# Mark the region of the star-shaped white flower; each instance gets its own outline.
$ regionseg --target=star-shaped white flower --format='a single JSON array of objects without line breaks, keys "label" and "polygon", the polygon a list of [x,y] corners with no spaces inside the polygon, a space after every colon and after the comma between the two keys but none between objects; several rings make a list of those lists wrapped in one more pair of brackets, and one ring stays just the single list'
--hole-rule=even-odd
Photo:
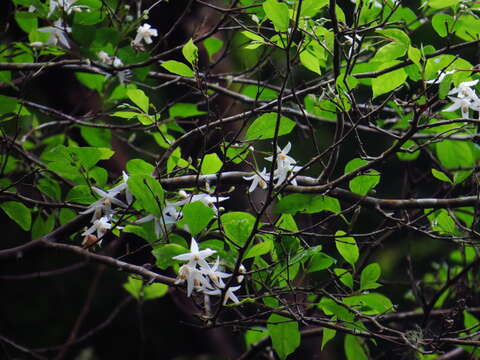
[{"label": "star-shaped white flower", "polygon": [[197,264],[202,268],[207,269],[211,267],[208,264],[205,259],[217,252],[209,248],[200,251],[197,243],[193,237],[192,238],[191,243],[190,252],[178,255],[173,257],[174,260],[188,261],[188,266],[195,268]]},{"label": "star-shaped white flower", "polygon": [[82,214],[93,213],[92,221],[99,218],[103,215],[110,217],[115,213],[112,209],[112,204],[125,208],[129,207],[121,201],[115,198],[121,190],[117,188],[117,189],[114,188],[107,192],[95,187],[92,187],[92,190],[98,194],[102,198],[95,202],[90,205],[85,211],[79,212]]},{"label": "star-shaped white flower", "polygon": [[220,260],[218,256],[213,266],[206,268],[202,267],[201,266],[200,271],[210,279],[217,288],[222,288],[226,287],[222,279],[227,278],[231,276],[231,274],[226,273],[219,270],[220,264]]},{"label": "star-shaped white flower", "polygon": [[181,217],[181,213],[176,211],[174,207],[167,205],[162,213],[162,217],[156,217],[151,214],[144,217],[136,221],[138,223],[143,223],[148,222],[154,220],[154,225],[155,233],[158,239],[165,231],[169,231],[172,227]]},{"label": "star-shaped white flower", "polygon": [[[80,235],[85,236],[90,235],[96,232],[96,236],[99,240],[106,232],[112,228],[112,225],[109,218],[104,216],[94,221],[92,226]],[[97,244],[101,245],[101,241]]]},{"label": "star-shaped white flower", "polygon": [[267,184],[268,175],[266,169],[264,168],[261,172],[253,174],[254,175],[242,177],[246,180],[252,181],[252,182],[248,190],[249,193],[253,192],[259,185],[261,189],[266,189],[268,185]]},{"label": "star-shaped white flower", "polygon": [[137,33],[135,39],[133,40],[133,44],[136,45],[141,45],[142,39],[146,44],[150,44],[153,42],[151,37],[155,37],[159,35],[156,29],[152,28],[150,24],[146,23],[145,23],[137,29]]}]

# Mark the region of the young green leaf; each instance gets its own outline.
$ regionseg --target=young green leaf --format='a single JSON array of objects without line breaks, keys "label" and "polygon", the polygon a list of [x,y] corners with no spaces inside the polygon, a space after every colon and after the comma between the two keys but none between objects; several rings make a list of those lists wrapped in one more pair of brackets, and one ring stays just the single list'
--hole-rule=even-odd
[{"label": "young green leaf", "polygon": [[379,264],[378,263],[374,263],[367,265],[362,271],[360,277],[360,290],[363,290],[374,289],[380,286],[381,285],[376,282],[380,277],[381,273],[381,269]]},{"label": "young green leaf", "polygon": [[368,360],[368,357],[359,341],[360,341],[360,339],[353,335],[348,334],[346,335],[345,336],[344,345],[344,349],[347,360]]},{"label": "young green leaf", "polygon": [[270,19],[274,26],[276,31],[280,32],[284,32],[288,30],[290,20],[289,15],[289,10],[288,6],[284,3],[279,2],[275,0],[266,0],[263,4],[263,8],[266,14],[268,19]]},{"label": "young green leaf", "polygon": [[223,164],[223,163],[215,152],[204,156],[201,166],[200,173],[203,174],[212,174],[216,173],[222,168]]},{"label": "young green leaf", "polygon": [[350,264],[351,264],[353,268],[355,264],[359,257],[359,250],[356,242],[353,237],[345,237],[346,233],[340,230],[335,233],[335,239],[336,247],[342,257]]},{"label": "young green leaf", "polygon": [[162,63],[161,66],[167,70],[168,71],[174,74],[186,77],[194,77],[194,73],[192,69],[190,67],[183,63],[178,61],[173,60],[169,60]]},{"label": "young green leaf", "polygon": [[287,358],[287,356],[294,352],[300,344],[300,334],[297,322],[288,318],[273,313],[267,320],[268,325],[267,326],[272,341],[272,345],[279,358],[283,360]]},{"label": "young green leaf", "polygon": [[198,61],[198,49],[196,45],[194,44],[192,39],[191,39],[183,46],[182,51],[182,53],[186,60],[194,67],[195,67]]},{"label": "young green leaf", "polygon": [[128,89],[126,93],[130,100],[140,108],[144,113],[148,113],[149,109],[149,99],[141,89]]},{"label": "young green leaf", "polygon": [[[269,139],[274,137],[275,128],[278,116],[277,113],[266,113],[257,118],[249,127],[246,133],[245,139],[246,141],[255,140]],[[292,131],[296,124],[295,122],[286,117],[282,116],[281,115],[278,135],[280,136],[288,134]]]}]

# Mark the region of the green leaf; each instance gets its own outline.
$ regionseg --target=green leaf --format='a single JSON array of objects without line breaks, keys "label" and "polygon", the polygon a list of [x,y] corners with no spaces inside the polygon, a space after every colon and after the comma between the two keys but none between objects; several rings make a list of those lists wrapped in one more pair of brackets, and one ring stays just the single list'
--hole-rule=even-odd
[{"label": "green leaf", "polygon": [[0,207],[7,215],[9,217],[17,223],[23,230],[28,231],[31,226],[31,210],[22,203],[13,201],[6,201],[8,202],[0,203]]},{"label": "green leaf", "polygon": [[[417,159],[420,154],[420,150],[417,150],[412,153],[410,152],[397,152],[397,156],[400,160],[405,161],[411,161]],[[403,144],[401,148],[407,150],[412,150],[418,148],[418,145],[414,142],[410,140],[408,140]]]},{"label": "green leaf", "polygon": [[103,21],[107,13],[106,11],[103,11],[103,3],[99,0],[80,0],[77,2],[75,2],[75,5],[84,5],[89,7],[89,11],[74,12],[74,23],[82,25],[93,25]]},{"label": "green leaf", "polygon": [[186,253],[190,251],[184,247],[174,243],[170,243],[172,244],[167,244],[163,245],[155,246],[152,252],[153,255],[156,259],[156,266],[161,269],[164,270],[173,265],[178,263],[178,260],[171,259],[175,256]]},{"label": "green leaf", "polygon": [[345,336],[344,345],[344,349],[347,360],[368,360],[368,357],[359,341],[360,339],[356,336],[348,334],[346,335]]},{"label": "green leaf", "polygon": [[270,19],[274,26],[276,31],[280,32],[284,32],[288,30],[289,25],[290,21],[289,14],[289,8],[285,3],[281,3],[275,0],[266,0],[263,4],[263,8],[266,14],[268,19]]},{"label": "green leaf", "polygon": [[16,98],[4,96],[5,95],[0,95],[0,115],[6,114],[9,113],[14,112],[17,107],[18,101]]},{"label": "green leaf", "polygon": [[196,202],[189,203],[184,206],[182,211],[184,220],[188,226],[190,233],[195,236],[205,228],[213,217],[214,217],[215,213],[210,207],[206,206],[200,201],[194,201]]},{"label": "green leaf", "polygon": [[182,51],[182,53],[186,60],[194,67],[195,67],[197,62],[198,62],[198,49],[196,45],[194,44],[192,39],[191,39],[183,46]]},{"label": "green leaf", "polygon": [[242,245],[249,237],[253,229],[255,222],[255,217],[249,213],[243,212],[231,212],[221,215],[221,222],[225,231],[225,234],[233,241],[237,244]]},{"label": "green leaf", "polygon": [[267,329],[258,327],[253,327],[253,328],[246,331],[244,336],[245,342],[247,349],[249,349],[255,344],[265,338],[268,337],[268,333]]},{"label": "green leaf", "polygon": [[97,128],[84,126],[80,126],[80,132],[85,141],[91,146],[96,147],[107,147],[111,146],[111,132],[109,129],[101,128]]},{"label": "green leaf", "polygon": [[453,182],[444,172],[436,170],[437,169],[432,168],[431,171],[433,176],[439,180],[452,184],[453,184]]},{"label": "green leaf", "polygon": [[66,223],[75,218],[77,214],[74,211],[70,209],[65,208],[61,208],[59,212],[60,225],[62,225]]},{"label": "green leaf", "polygon": [[405,81],[407,78],[407,74],[404,69],[396,69],[398,70],[391,71],[387,73],[372,79],[373,99],[381,95],[392,92],[394,90],[398,87],[405,83]]},{"label": "green leaf", "polygon": [[267,321],[268,322],[267,326],[272,342],[273,348],[281,360],[286,359],[288,355],[294,352],[300,344],[300,334],[297,322],[288,318],[276,314],[272,314]]},{"label": "green leaf", "polygon": [[144,113],[148,113],[149,109],[149,99],[141,89],[127,89],[126,93],[129,99],[141,109]]},{"label": "green leaf", "polygon": [[354,287],[354,283],[352,274],[349,270],[341,268],[335,268],[334,271],[335,274],[342,283],[352,291]]},{"label": "green leaf", "polygon": [[198,110],[198,106],[197,104],[185,103],[176,103],[176,104],[169,108],[169,117],[174,118],[178,118],[176,117],[183,118],[193,117],[195,116],[207,114],[205,111],[202,111]]},{"label": "green leaf", "polygon": [[30,12],[20,11],[15,11],[15,15],[14,16],[17,23],[21,29],[28,33],[38,28],[38,20],[36,14]]},{"label": "green leaf", "polygon": [[273,244],[272,240],[267,240],[254,245],[247,250],[243,258],[244,260],[255,257],[263,255],[269,253],[273,248]]},{"label": "green leaf", "polygon": [[391,301],[385,296],[381,294],[377,293],[368,293],[366,294],[351,296],[343,299],[344,303],[350,306],[355,308],[359,311],[368,315],[374,315],[381,314],[393,311],[393,305]]},{"label": "green leaf", "polygon": [[103,75],[78,72],[74,74],[79,81],[81,83],[88,88],[92,90],[94,90],[100,93],[102,92],[103,86],[105,82],[105,76]]},{"label": "green leaf", "polygon": [[407,53],[409,59],[415,64],[419,67],[421,68],[421,61],[420,61],[422,57],[421,55],[421,51],[418,49],[412,46],[409,46]]},{"label": "green leaf", "polygon": [[350,312],[347,308],[338,304],[333,300],[327,297],[322,297],[321,301],[316,306],[323,311],[327,316],[333,315],[341,321],[351,322],[354,318],[354,314]]},{"label": "green leaf", "polygon": [[158,283],[154,283],[146,286],[142,280],[134,278],[133,276],[129,276],[128,281],[123,284],[124,289],[126,290],[134,297],[138,300],[149,300],[159,298],[165,295],[168,290],[168,286],[164,284]]},{"label": "green leaf", "polygon": [[360,290],[363,290],[374,289],[380,286],[376,281],[380,278],[381,274],[381,268],[379,264],[377,263],[372,263],[365,267],[362,271],[360,277]]},{"label": "green leaf", "polygon": [[128,162],[126,166],[127,170],[130,175],[150,175],[154,173],[155,167],[152,165],[141,159],[133,159],[129,161]]},{"label": "green leaf", "polygon": [[459,0],[431,0],[429,1],[428,2],[428,6],[434,9],[440,9],[453,6],[459,3],[461,1]]},{"label": "green leaf", "polygon": [[[254,140],[269,139],[274,137],[275,128],[278,116],[277,113],[267,113],[262,115],[254,121],[249,127],[246,133],[245,140],[247,141]],[[281,115],[278,135],[280,136],[288,134],[292,131],[296,124],[295,122],[286,117],[282,116]]]},{"label": "green leaf", "polygon": [[454,19],[449,15],[441,13],[438,13],[433,16],[432,21],[432,25],[434,29],[441,37],[446,37],[451,31],[452,33],[454,23]]},{"label": "green leaf", "polygon": [[61,189],[59,183],[51,178],[44,177],[40,179],[39,180],[37,186],[38,189],[43,193],[55,200],[60,200],[61,198]]},{"label": "green leaf", "polygon": [[204,156],[201,166],[200,173],[203,174],[212,174],[216,173],[222,168],[223,164],[223,163],[215,152]]},{"label": "green leaf", "polygon": [[161,209],[164,204],[164,192],[159,182],[151,176],[147,175],[139,175],[135,174],[129,176],[127,183],[130,191],[142,208],[146,210],[148,213],[160,218],[161,216]]},{"label": "green leaf", "polygon": [[359,257],[359,250],[356,242],[353,237],[345,237],[346,232],[340,230],[335,233],[335,239],[336,247],[342,257],[350,264],[351,264],[353,268],[355,264]]},{"label": "green leaf", "polygon": [[293,215],[299,212],[308,214],[317,213],[323,211],[329,211],[337,214],[341,212],[340,204],[338,200],[329,196],[308,194],[292,194],[285,196],[277,202],[274,209],[274,213],[284,213]]},{"label": "green leaf", "polygon": [[203,41],[203,44],[206,50],[210,60],[212,60],[212,58],[223,46],[224,42],[221,40],[217,38],[213,37],[209,37]]},{"label": "green leaf", "polygon": [[322,8],[328,4],[328,0],[306,0],[302,2],[300,14],[301,17],[312,17],[316,15],[320,10]]},{"label": "green leaf", "polygon": [[336,262],[336,260],[328,255],[324,253],[321,252],[316,254],[312,255],[307,271],[308,273],[327,269],[328,268]]},{"label": "green leaf", "polygon": [[[366,195],[372,189],[380,182],[380,178],[379,174],[376,170],[370,169],[367,173],[363,175],[359,175],[349,181],[349,187],[351,191],[361,195]],[[345,168],[345,174],[354,171],[364,165],[368,163],[367,161],[362,159],[356,158],[348,162]]]},{"label": "green leaf", "polygon": [[32,240],[38,239],[39,238],[49,233],[54,229],[55,223],[55,217],[52,215],[49,216],[44,220],[41,214],[39,214],[33,223],[31,231],[31,236]]},{"label": "green leaf", "polygon": [[190,67],[183,63],[178,61],[173,60],[169,60],[162,63],[161,66],[167,70],[168,71],[174,74],[186,77],[194,77],[194,73],[192,69]]},{"label": "green leaf", "polygon": [[[324,347],[328,342],[334,338],[336,334],[336,330],[324,327],[322,333],[322,338],[321,351],[323,351]],[[332,321],[334,321],[336,320],[335,316],[333,319],[332,317]]]},{"label": "green leaf", "polygon": [[78,185],[72,188],[71,188],[66,197],[66,201],[74,202],[87,205],[92,203],[96,201],[96,199],[93,195],[91,190],[89,186],[85,185]]},{"label": "green leaf", "polygon": [[306,49],[300,53],[300,61],[303,66],[309,70],[321,76],[321,72],[320,67],[321,63],[318,57],[307,49]]},{"label": "green leaf", "polygon": [[[444,140],[435,144],[437,156],[443,166],[448,169],[463,168],[472,168],[475,164],[475,160],[471,149],[471,145],[465,142],[448,140]],[[473,170],[461,170],[459,171],[453,171],[455,183],[460,183],[468,177],[469,177]]]}]

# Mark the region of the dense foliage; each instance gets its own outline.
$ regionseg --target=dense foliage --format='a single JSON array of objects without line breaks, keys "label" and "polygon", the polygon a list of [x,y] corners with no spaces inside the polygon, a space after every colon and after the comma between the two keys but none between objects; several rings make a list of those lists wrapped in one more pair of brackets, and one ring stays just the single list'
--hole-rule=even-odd
[{"label": "dense foliage", "polygon": [[[1,354],[38,358],[97,358],[95,341],[119,314],[152,303],[160,314],[170,296],[177,317],[188,316],[190,326],[202,329],[202,337],[221,334],[231,340],[216,349],[196,348],[188,338],[180,340],[172,356],[208,352],[213,356],[252,358],[338,358],[354,360],[377,358],[451,359],[480,357],[478,219],[478,128],[480,104],[476,57],[480,41],[480,3],[463,0],[396,1],[392,0],[234,0],[230,1],[8,0],[3,3],[0,44],[0,204],[5,228],[0,253],[2,294],[14,293],[20,304],[33,293],[35,298],[56,298],[55,289],[34,285],[43,276],[67,284],[73,272],[85,302],[71,308],[75,320],[52,331],[43,311],[24,315],[44,322],[43,344],[0,327]],[[107,289],[117,288],[129,297],[118,299],[93,326],[87,319],[94,304],[104,302],[99,278],[103,272],[111,272]],[[23,322],[22,306],[9,303],[2,317]],[[130,346],[120,340],[113,346],[119,351]],[[96,268],[94,278],[85,268]]]}]

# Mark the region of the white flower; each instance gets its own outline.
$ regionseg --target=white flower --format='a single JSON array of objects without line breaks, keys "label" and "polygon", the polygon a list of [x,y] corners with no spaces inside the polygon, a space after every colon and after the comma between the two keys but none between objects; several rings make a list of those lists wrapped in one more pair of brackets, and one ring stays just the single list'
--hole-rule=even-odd
[{"label": "white flower", "polygon": [[[231,299],[233,303],[238,303],[239,301],[238,297],[234,294],[234,291],[237,291],[242,286],[237,286],[233,287],[229,287],[225,293],[223,301],[223,305],[227,304],[228,299]],[[207,291],[209,290],[203,292],[207,294],[210,295],[220,295],[223,291],[219,289],[214,289],[216,290]]]},{"label": "white flower", "polygon": [[216,251],[209,248],[199,251],[198,245],[193,236],[191,242],[190,252],[178,255],[173,257],[174,260],[188,261],[188,265],[191,267],[198,265],[202,268],[209,269],[210,267],[204,259],[216,253]]},{"label": "white flower", "polygon": [[170,215],[164,211],[162,214],[162,217],[156,217],[153,215],[148,215],[136,221],[138,223],[143,223],[148,222],[154,220],[154,227],[157,238],[160,238],[160,234],[164,234],[164,230],[169,231],[173,225],[177,222],[180,216],[175,217]]},{"label": "white flower", "polygon": [[449,99],[453,101],[453,104],[451,105],[447,108],[442,111],[448,112],[452,112],[458,110],[456,109],[461,109],[462,114],[462,118],[469,118],[469,109],[471,109],[475,111],[479,111],[480,109],[480,102],[477,102],[473,101],[469,98],[459,98],[449,97]]},{"label": "white flower", "polygon": [[217,216],[218,214],[218,210],[216,206],[217,202],[221,202],[229,199],[229,197],[212,196],[209,194],[205,194],[205,193],[193,195],[188,195],[184,190],[179,191],[179,195],[185,199],[171,204],[175,206],[180,206],[191,202],[200,201],[206,206],[210,207],[214,211]]},{"label": "white flower", "polygon": [[136,45],[140,45],[142,40],[147,44],[151,44],[153,42],[151,38],[151,37],[155,37],[159,35],[156,29],[152,28],[150,24],[146,23],[145,23],[137,29],[137,33],[135,39],[133,40],[133,44]]},{"label": "white flower", "polygon": [[129,205],[133,202],[133,196],[130,191],[128,187],[128,183],[127,182],[129,177],[127,173],[124,171],[122,171],[122,178],[123,182],[109,190],[109,193],[112,193],[117,194],[122,191],[125,191],[125,195],[127,202],[128,206]]},{"label": "white flower", "polygon": [[209,287],[208,281],[203,275],[201,271],[193,267],[188,264],[185,264],[180,267],[178,275],[175,284],[180,284],[187,280],[187,296],[190,297],[192,292],[195,287],[200,291],[205,290]]},{"label": "white flower", "polygon": [[61,19],[54,22],[53,27],[48,27],[39,29],[37,30],[41,32],[45,32],[50,34],[47,44],[55,46],[58,45],[67,49],[70,49],[70,45],[66,33],[71,32],[71,28],[64,25]]},{"label": "white flower", "polygon": [[111,63],[111,58],[109,54],[102,50],[103,51],[98,52],[97,56],[102,63],[109,64]]},{"label": "white flower", "polygon": [[50,17],[56,9],[58,7],[62,9],[68,15],[70,15],[73,11],[76,12],[82,12],[80,11],[85,10],[89,11],[90,10],[88,6],[83,6],[85,5],[77,6],[73,4],[79,0],[50,0],[50,10],[47,16]]},{"label": "white flower", "polygon": [[478,98],[474,91],[471,87],[476,85],[477,84],[479,80],[475,80],[473,81],[463,82],[459,84],[459,86],[449,91],[448,95],[456,94],[460,98],[472,98],[470,99],[478,100]]},{"label": "white flower", "polygon": [[254,191],[259,185],[261,189],[266,189],[268,185],[267,184],[268,175],[265,168],[259,173],[256,173],[250,176],[246,176],[242,178],[246,180],[252,181],[248,191],[250,193]]},{"label": "white flower", "polygon": [[239,271],[240,274],[243,274],[237,276],[237,280],[239,284],[240,283],[243,282],[244,278],[244,277],[243,273],[244,274],[246,273],[246,269],[243,264],[240,264]]},{"label": "white flower", "polygon": [[128,206],[121,201],[115,198],[121,190],[114,188],[107,192],[95,187],[92,187],[92,190],[98,194],[102,198],[95,202],[90,205],[86,210],[79,213],[82,214],[93,213],[92,221],[99,218],[103,215],[110,217],[115,213],[111,208],[112,204],[122,207],[127,208]]},{"label": "white flower", "polygon": [[[94,221],[92,226],[82,233],[82,236],[92,235],[95,231],[97,239],[100,239],[106,232],[112,228],[112,226],[109,221],[110,221],[109,218],[104,216]],[[101,245],[101,241],[97,244]]]},{"label": "white flower", "polygon": [[[276,168],[274,172],[274,180],[276,180],[276,186],[278,186],[285,182],[287,179],[291,178],[291,172],[295,172],[299,171],[302,167],[295,166],[296,160],[291,157],[287,155],[291,148],[291,143],[289,142],[284,149],[277,147]],[[264,158],[269,161],[273,161],[273,156],[268,156],[270,157]],[[291,184],[296,185],[297,183],[295,179],[293,179]]]},{"label": "white flower", "polygon": [[200,270],[204,275],[208,276],[210,280],[214,283],[215,287],[222,288],[226,287],[222,279],[227,278],[231,276],[231,274],[226,273],[219,270],[219,268],[220,260],[218,256],[216,261],[212,267],[204,268],[206,267],[201,267]]}]

